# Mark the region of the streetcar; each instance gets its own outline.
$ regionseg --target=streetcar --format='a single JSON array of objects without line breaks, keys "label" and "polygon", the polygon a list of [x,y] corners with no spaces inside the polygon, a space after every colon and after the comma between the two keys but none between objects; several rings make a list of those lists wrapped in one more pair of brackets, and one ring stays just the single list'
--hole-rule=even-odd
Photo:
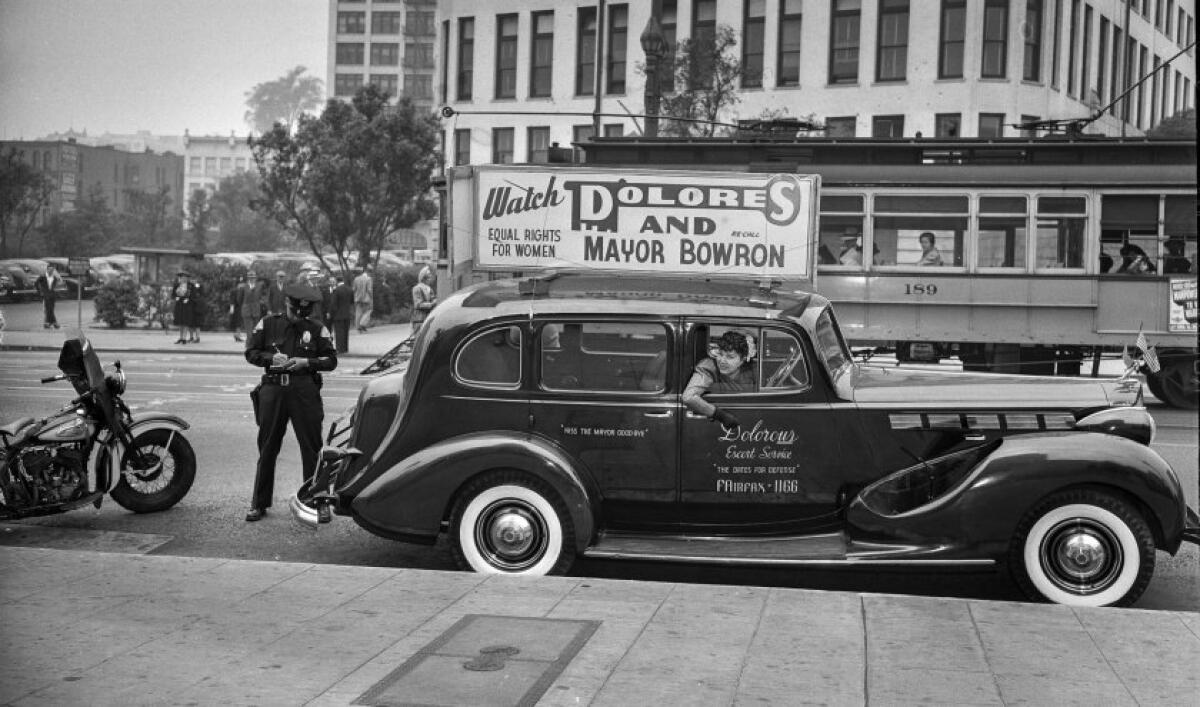
[{"label": "streetcar", "polygon": [[821,177],[816,289],[835,305],[847,337],[860,346],[894,347],[899,360],[934,360],[957,354],[967,370],[1047,374],[1080,374],[1082,362],[1091,356],[1095,372],[1102,351],[1119,351],[1141,340],[1156,351],[1159,370],[1145,369],[1150,391],[1173,407],[1197,407],[1197,160],[1195,140],[1069,136],[992,139],[842,139],[751,135],[708,139],[613,137],[580,142],[586,165],[602,168],[712,170],[813,174]]}]

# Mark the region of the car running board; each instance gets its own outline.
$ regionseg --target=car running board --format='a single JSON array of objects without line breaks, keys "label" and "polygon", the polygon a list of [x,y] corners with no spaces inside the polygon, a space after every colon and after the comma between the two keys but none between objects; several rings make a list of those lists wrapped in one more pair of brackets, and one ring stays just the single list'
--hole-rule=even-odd
[{"label": "car running board", "polygon": [[936,553],[937,547],[867,545],[849,542],[843,533],[795,536],[743,537],[670,535],[648,535],[608,532],[582,553],[585,558],[733,565],[780,566],[854,566],[859,565],[988,566],[996,564],[992,559],[948,559],[921,556]]}]

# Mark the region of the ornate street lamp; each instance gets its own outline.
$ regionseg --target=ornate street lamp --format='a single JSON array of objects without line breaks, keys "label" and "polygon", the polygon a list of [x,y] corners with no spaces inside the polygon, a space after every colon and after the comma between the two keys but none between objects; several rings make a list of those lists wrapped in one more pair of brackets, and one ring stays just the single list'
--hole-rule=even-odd
[{"label": "ornate street lamp", "polygon": [[659,20],[661,12],[661,0],[652,0],[649,20],[640,37],[640,44],[645,56],[646,76],[644,95],[645,127],[644,137],[656,137],[658,133],[658,116],[661,97],[660,64],[666,55],[669,48]]}]

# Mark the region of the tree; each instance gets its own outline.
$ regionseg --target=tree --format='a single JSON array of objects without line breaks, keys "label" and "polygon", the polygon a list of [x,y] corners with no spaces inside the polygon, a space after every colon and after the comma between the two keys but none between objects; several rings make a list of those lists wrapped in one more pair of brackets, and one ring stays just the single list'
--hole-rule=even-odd
[{"label": "tree", "polygon": [[[674,56],[670,61],[675,91],[664,96],[661,104],[662,134],[683,137],[712,137],[717,134],[718,122],[726,111],[740,102],[738,87],[742,72],[742,64],[736,53],[737,35],[733,28],[722,24],[711,36],[707,34],[679,41]],[[678,117],[685,120],[670,120]]]},{"label": "tree", "polygon": [[7,257],[9,236],[15,236],[20,244],[35,224],[38,214],[49,205],[55,185],[43,174],[21,160],[15,148],[10,148],[0,159],[0,258]]},{"label": "tree", "polygon": [[279,123],[259,139],[251,139],[251,148],[259,171],[263,196],[253,206],[308,242],[313,252],[319,255],[322,245],[331,246],[344,270],[346,253],[351,247],[360,252],[360,262],[369,262],[373,251],[377,255],[390,234],[437,213],[430,193],[430,180],[438,161],[439,119],[402,96],[394,106],[389,105],[386,95],[370,84],[360,89],[350,103],[331,99],[319,118],[302,116],[293,137]]},{"label": "tree", "polygon": [[113,222],[114,216],[107,203],[102,185],[96,183],[91,186],[83,199],[78,201],[74,210],[54,215],[42,231],[46,254],[59,256],[72,255],[100,255],[113,249],[117,244],[116,230]]},{"label": "tree", "polygon": [[189,229],[192,233],[194,249],[198,252],[206,252],[206,237],[212,218],[212,210],[207,190],[203,189],[194,190],[188,203],[188,215]]},{"label": "tree", "polygon": [[267,133],[278,123],[283,125],[290,135],[300,116],[320,107],[323,93],[323,82],[315,77],[303,75],[307,68],[303,66],[296,66],[283,76],[275,80],[257,84],[245,94],[247,108],[244,119],[251,129],[261,134]]},{"label": "tree", "polygon": [[170,217],[169,208],[172,202],[169,194],[169,187],[164,185],[156,190],[146,191],[135,189],[125,189],[128,207],[122,216],[126,227],[132,231],[137,242],[142,245],[152,246],[163,245],[176,239],[179,228],[178,219]]},{"label": "tree", "polygon": [[259,177],[254,173],[249,171],[236,173],[222,179],[210,199],[212,220],[219,232],[220,250],[239,251],[274,250],[281,244],[282,232],[280,225],[252,209],[250,204],[260,197]]},{"label": "tree", "polygon": [[1147,137],[1168,138],[1180,137],[1195,140],[1197,136],[1196,117],[1196,112],[1194,108],[1173,115],[1165,119],[1147,132]]}]

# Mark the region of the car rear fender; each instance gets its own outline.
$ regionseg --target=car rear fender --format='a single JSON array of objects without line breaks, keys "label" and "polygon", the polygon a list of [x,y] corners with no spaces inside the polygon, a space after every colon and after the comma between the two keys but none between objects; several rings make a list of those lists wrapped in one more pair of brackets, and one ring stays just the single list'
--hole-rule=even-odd
[{"label": "car rear fender", "polygon": [[580,552],[590,544],[594,534],[598,493],[562,451],[551,443],[537,436],[499,432],[478,432],[451,438],[430,446],[406,458],[380,474],[350,502],[351,512],[360,523],[377,533],[402,538],[431,538],[437,535],[460,489],[475,475],[498,469],[514,469],[526,472],[547,483],[558,492],[570,513]]},{"label": "car rear fender", "polygon": [[[1007,438],[968,472],[960,481],[925,503],[902,507],[897,513],[870,499],[879,486],[909,473],[918,484],[926,468],[919,464],[885,478],[862,491],[848,506],[846,518],[852,534],[872,539],[918,542],[940,541],[970,551],[996,551],[1007,543],[1022,516],[1041,499],[1064,488],[1083,486],[1108,488],[1135,501],[1144,513],[1160,547],[1172,554],[1178,550],[1186,525],[1187,509],[1179,481],[1173,470],[1156,452],[1140,443],[1106,433],[1034,433]],[[925,462],[936,469],[939,459],[931,459]]]}]

